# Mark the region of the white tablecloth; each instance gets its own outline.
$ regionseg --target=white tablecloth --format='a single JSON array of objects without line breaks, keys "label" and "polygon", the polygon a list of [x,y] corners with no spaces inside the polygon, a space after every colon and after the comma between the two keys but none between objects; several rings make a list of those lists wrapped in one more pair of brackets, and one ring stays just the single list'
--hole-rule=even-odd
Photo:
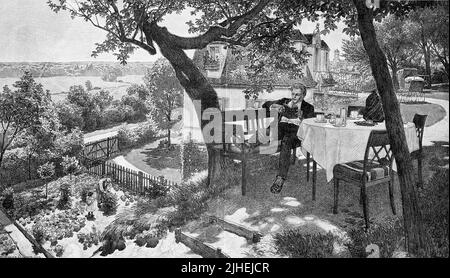
[{"label": "white tablecloth", "polygon": [[[384,122],[372,127],[362,126],[358,126],[351,120],[347,120],[347,125],[344,127],[335,127],[329,123],[316,123],[314,118],[303,120],[300,126],[297,135],[302,142],[302,151],[306,156],[306,152],[309,152],[313,158],[321,168],[325,169],[326,173],[327,182],[331,181],[333,177],[333,167],[337,164],[358,160],[363,160],[368,139],[372,130],[386,130]],[[414,123],[408,123],[404,125],[407,142],[410,152],[419,149],[419,143],[416,134]],[[396,166],[394,161],[393,169],[395,170]]]}]

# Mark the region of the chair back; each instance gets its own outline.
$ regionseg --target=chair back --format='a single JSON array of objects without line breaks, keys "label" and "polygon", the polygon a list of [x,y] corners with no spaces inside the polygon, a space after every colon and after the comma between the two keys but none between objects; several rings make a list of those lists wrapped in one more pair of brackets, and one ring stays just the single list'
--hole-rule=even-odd
[{"label": "chair back", "polygon": [[358,111],[359,114],[361,114],[361,111],[366,107],[364,106],[348,106],[347,111],[347,117],[350,117],[351,113],[351,111]]},{"label": "chair back", "polygon": [[419,139],[419,148],[422,149],[422,142],[425,124],[426,122],[427,115],[415,114],[413,118],[413,122],[415,125],[416,130],[416,134]]},{"label": "chair back", "polygon": [[386,130],[373,130],[370,134],[366,148],[364,159],[363,171],[366,172],[366,167],[367,163],[371,163],[376,162],[384,166],[389,166],[389,172],[391,172],[393,160],[392,150],[390,145],[390,141]]}]

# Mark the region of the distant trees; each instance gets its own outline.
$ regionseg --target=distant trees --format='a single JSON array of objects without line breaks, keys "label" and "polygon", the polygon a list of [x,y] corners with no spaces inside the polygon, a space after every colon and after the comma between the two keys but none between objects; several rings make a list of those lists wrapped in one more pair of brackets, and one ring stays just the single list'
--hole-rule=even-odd
[{"label": "distant trees", "polygon": [[423,57],[427,76],[431,76],[431,65],[433,62],[442,65],[443,72],[446,74],[448,81],[449,73],[449,13],[448,9],[445,9],[433,7],[425,7],[412,11],[409,15],[408,19],[409,27],[408,29],[409,35],[420,50]]},{"label": "distant trees", "polygon": [[110,68],[104,72],[101,77],[101,78],[103,81],[112,82],[116,82],[118,77],[121,76],[122,76],[122,72],[120,69],[114,68]]},{"label": "distant trees", "polygon": [[[404,20],[396,18],[392,15],[391,15],[384,18],[382,22],[375,24],[375,29],[378,42],[383,51],[386,56],[388,64],[392,74],[393,85],[397,90],[399,87],[399,82],[396,74],[400,66],[412,64],[414,59],[418,56],[414,49],[414,42],[408,37],[407,24]],[[369,57],[363,45],[362,39],[359,36],[343,41],[343,55],[347,61],[351,62],[356,64],[360,71],[364,74],[370,73],[370,66]]]},{"label": "distant trees", "polygon": [[130,107],[132,112],[132,120],[146,120],[146,115],[150,112],[149,96],[150,94],[148,89],[143,85],[133,84],[131,87],[127,88],[127,95],[123,96],[121,101],[121,105],[122,105],[124,109],[128,109],[125,107]]},{"label": "distant trees", "polygon": [[150,100],[151,106],[150,113],[152,117],[156,122],[159,128],[167,130],[167,136],[169,147],[171,143],[170,138],[170,130],[174,124],[179,119],[172,119],[172,114],[174,109],[182,106],[183,89],[176,76],[175,72],[166,59],[162,58],[156,61],[150,71],[145,75],[144,79],[150,94]]},{"label": "distant trees", "polygon": [[[385,17],[381,23],[374,24],[377,35],[377,39],[387,59],[388,65],[392,73],[392,77],[395,89],[399,87],[396,73],[399,68],[404,67],[414,67],[421,68],[423,64],[424,74],[431,84],[430,76],[432,76],[432,65],[441,65],[442,71],[448,78],[449,64],[449,31],[448,27],[449,21],[449,14],[447,9],[432,7],[423,7],[412,11],[403,18],[396,18],[392,15]],[[343,55],[347,61],[354,63],[359,69],[364,74],[370,73],[370,65],[367,53],[364,47],[360,36],[343,41]]]}]

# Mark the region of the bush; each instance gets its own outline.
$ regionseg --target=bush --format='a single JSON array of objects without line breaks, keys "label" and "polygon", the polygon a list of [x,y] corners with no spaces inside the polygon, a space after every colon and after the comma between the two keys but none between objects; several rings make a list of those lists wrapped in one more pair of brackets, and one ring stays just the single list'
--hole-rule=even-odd
[{"label": "bush", "polygon": [[72,174],[74,174],[79,168],[79,164],[78,160],[74,157],[64,156],[62,161],[61,164],[64,170],[64,174],[65,173],[70,175],[70,179],[72,178]]},{"label": "bush", "polygon": [[187,179],[191,177],[194,173],[199,172],[207,168],[207,163],[208,159],[206,151],[202,150],[199,145],[195,143],[191,140],[187,142],[182,144],[180,149],[180,153],[182,164],[182,175],[183,179]]},{"label": "bush", "polygon": [[449,221],[449,186],[448,182],[449,178],[449,170],[440,168],[436,171],[428,182],[424,189],[419,192],[419,201],[424,221],[424,226],[427,230],[430,253],[431,257],[449,257],[449,231],[448,227]]},{"label": "bush", "polygon": [[119,143],[119,145],[122,149],[131,147],[136,145],[138,140],[138,138],[136,134],[133,130],[131,130],[125,126],[122,126],[118,131],[117,135]]},{"label": "bush", "polygon": [[280,254],[289,256],[293,258],[328,258],[333,257],[333,244],[338,238],[331,233],[323,234],[318,233],[312,234],[305,234],[298,230],[289,230],[282,233],[275,234],[275,241],[277,250]]},{"label": "bush", "polygon": [[394,217],[390,218],[386,218],[378,222],[372,223],[370,227],[366,232],[363,227],[351,229],[348,233],[351,241],[345,244],[353,257],[360,258],[367,258],[366,247],[370,244],[375,244],[379,246],[380,250],[380,257],[385,258],[390,258],[392,255],[398,248],[400,244],[404,244],[404,231],[401,219]]},{"label": "bush", "polygon": [[113,193],[108,191],[104,195],[102,205],[102,209],[105,215],[110,215],[115,213],[118,203],[117,197],[116,194]]},{"label": "bush", "polygon": [[43,243],[45,234],[45,231],[43,225],[39,224],[41,223],[37,223],[32,226],[32,234],[34,238],[35,238],[38,243]]},{"label": "bush", "polygon": [[164,176],[160,176],[158,181],[151,181],[151,186],[145,188],[145,195],[152,199],[159,197],[164,197],[170,189],[166,179],[165,180]]},{"label": "bush", "polygon": [[2,193],[3,200],[2,205],[6,210],[9,210],[14,208],[14,192],[13,188],[6,188]]},{"label": "bush", "polygon": [[60,209],[64,209],[67,208],[70,202],[71,193],[71,189],[70,184],[64,183],[60,185],[60,197],[59,201],[58,206]]},{"label": "bush", "polygon": [[60,245],[56,245],[58,246],[55,246],[54,251],[57,257],[61,257],[63,255],[64,251],[64,247]]}]

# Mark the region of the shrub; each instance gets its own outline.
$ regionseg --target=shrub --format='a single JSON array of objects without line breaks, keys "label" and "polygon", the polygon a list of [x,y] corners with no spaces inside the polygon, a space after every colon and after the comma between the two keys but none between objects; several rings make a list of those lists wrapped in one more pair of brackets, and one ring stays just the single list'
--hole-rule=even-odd
[{"label": "shrub", "polygon": [[199,172],[207,168],[207,162],[208,160],[206,151],[202,150],[199,145],[195,143],[189,139],[187,142],[182,144],[180,149],[180,153],[182,164],[182,175],[183,179],[187,179],[191,177],[194,173]]},{"label": "shrub", "polygon": [[93,190],[94,186],[90,184],[83,184],[81,187],[80,193],[80,197],[82,202],[86,203],[86,199],[88,192],[91,192]]},{"label": "shrub", "polygon": [[64,170],[64,174],[65,173],[70,175],[70,179],[72,178],[72,174],[74,174],[79,168],[79,164],[78,160],[74,157],[64,156],[62,161],[61,164]]},{"label": "shrub", "polygon": [[104,196],[102,204],[102,209],[105,215],[110,215],[114,213],[115,213],[118,203],[117,197],[116,194],[113,193],[109,191],[105,193]]},{"label": "shrub", "polygon": [[137,144],[138,138],[136,134],[133,130],[131,130],[125,126],[122,126],[118,131],[117,137],[118,137],[119,144],[121,148],[126,148],[134,146]]},{"label": "shrub", "polygon": [[56,245],[54,249],[54,251],[57,257],[61,257],[64,252],[64,247],[60,245]]},{"label": "shrub", "polygon": [[390,217],[371,224],[370,228],[366,231],[362,227],[351,229],[348,233],[351,240],[345,244],[351,253],[352,257],[363,258],[367,256],[365,249],[370,244],[375,244],[379,246],[380,250],[380,257],[385,258],[390,258],[394,252],[399,248],[399,244],[404,244],[404,231],[401,219],[394,217]]},{"label": "shrub", "polygon": [[67,208],[68,206],[70,201],[71,193],[71,189],[70,184],[64,183],[60,185],[60,197],[58,205],[60,209]]},{"label": "shrub", "polygon": [[147,187],[146,186],[145,195],[151,198],[152,199],[165,196],[169,190],[169,186],[166,179],[165,180],[164,176],[160,176],[158,181],[151,181],[151,186]]},{"label": "shrub", "polygon": [[298,230],[288,230],[281,233],[275,235],[275,240],[277,251],[282,254],[290,257],[297,258],[326,258],[333,257],[333,243],[338,239],[334,235],[330,233],[324,234],[317,233],[313,234],[305,234]]},{"label": "shrub", "polygon": [[448,184],[449,176],[449,170],[440,168],[436,171],[428,182],[424,189],[419,192],[419,201],[424,221],[424,226],[427,230],[430,253],[431,257],[449,257],[449,231],[448,227],[449,221],[449,188]]},{"label": "shrub", "polygon": [[3,200],[2,205],[6,210],[9,210],[14,208],[14,192],[13,188],[6,188],[2,193]]},{"label": "shrub", "polygon": [[42,243],[44,241],[45,231],[43,225],[39,224],[41,223],[37,223],[32,226],[32,234],[34,238],[35,238],[38,243]]}]

